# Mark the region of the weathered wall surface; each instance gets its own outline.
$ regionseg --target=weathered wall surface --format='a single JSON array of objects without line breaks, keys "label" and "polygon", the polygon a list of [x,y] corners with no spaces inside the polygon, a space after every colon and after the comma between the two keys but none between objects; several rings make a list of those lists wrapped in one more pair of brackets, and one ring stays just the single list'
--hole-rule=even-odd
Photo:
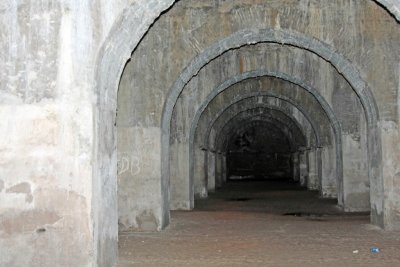
[{"label": "weathered wall surface", "polygon": [[92,122],[90,90],[82,86],[79,79],[88,80],[89,72],[84,77],[77,66],[83,66],[93,62],[94,54],[90,58],[80,56],[79,48],[87,49],[89,40],[82,38],[79,46],[71,43],[74,36],[83,35],[87,29],[82,23],[74,30],[72,25],[83,19],[92,17],[88,7],[73,11],[77,6],[72,3],[56,1],[3,1],[0,15],[1,39],[0,66],[1,72],[0,87],[1,101],[0,112],[4,118],[1,123],[1,159],[0,176],[4,185],[4,190],[0,192],[0,252],[0,266],[68,266],[75,265],[86,266],[93,263],[92,255],[94,248],[92,237],[93,231],[90,218],[91,208],[91,170],[93,130],[88,122]]},{"label": "weathered wall surface", "polygon": [[[119,188],[118,192],[119,222],[120,230],[136,229],[139,230],[155,230],[160,229],[161,222],[159,217],[161,213],[161,199],[160,172],[161,166],[156,164],[158,163],[152,159],[160,157],[160,128],[156,127],[150,128],[132,127],[132,120],[133,116],[127,111],[130,107],[132,99],[138,96],[132,95],[132,91],[122,89],[118,91],[118,98],[117,117],[116,124],[118,128],[118,141],[117,145],[118,157],[118,182]],[[121,78],[120,87],[125,88],[129,87],[127,76]],[[162,102],[154,100],[153,106],[162,105]],[[136,201],[131,201],[133,196]],[[128,65],[126,71],[132,65]]]},{"label": "weathered wall surface", "polygon": [[[90,2],[77,0],[53,1],[49,0],[37,1],[7,1],[0,2],[0,111],[3,119],[0,123],[0,259],[0,266],[110,266],[116,261],[117,221],[116,197],[107,200],[113,211],[107,213],[107,220],[98,220],[98,211],[104,208],[99,205],[95,208],[100,199],[93,199],[93,167],[94,137],[95,133],[93,108],[96,104],[96,94],[94,76],[99,49],[107,37],[113,24],[118,21],[124,9],[132,5],[152,6],[154,13],[146,13],[151,23],[166,6],[153,1],[130,0],[112,1],[99,0]],[[116,187],[110,187],[111,196],[116,194]],[[138,29],[147,25],[136,23]],[[106,247],[106,256],[101,252]]]}]

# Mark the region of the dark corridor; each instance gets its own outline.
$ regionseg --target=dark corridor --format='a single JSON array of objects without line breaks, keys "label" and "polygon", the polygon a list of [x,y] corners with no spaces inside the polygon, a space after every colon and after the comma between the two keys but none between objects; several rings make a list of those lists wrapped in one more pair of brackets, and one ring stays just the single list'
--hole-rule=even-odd
[{"label": "dark corridor", "polygon": [[291,155],[293,148],[286,134],[278,127],[268,123],[263,123],[243,129],[235,131],[232,137],[229,139],[227,151],[227,180],[236,180],[255,179],[259,180],[282,179],[292,178]]}]

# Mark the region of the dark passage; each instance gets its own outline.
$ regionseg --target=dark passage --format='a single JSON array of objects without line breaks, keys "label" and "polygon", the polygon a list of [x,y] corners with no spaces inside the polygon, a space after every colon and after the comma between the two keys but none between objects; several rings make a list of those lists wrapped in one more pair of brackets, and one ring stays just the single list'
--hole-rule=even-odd
[{"label": "dark passage", "polygon": [[227,151],[227,175],[229,180],[258,179],[286,179],[290,177],[292,172],[291,167],[291,146],[286,134],[280,128],[269,123],[263,123],[240,130],[235,131],[228,144]]},{"label": "dark passage", "polygon": [[304,183],[299,183],[299,179],[295,179],[299,169],[298,150],[306,144],[298,141],[303,138],[295,138],[293,133],[276,121],[257,121],[237,126],[227,137],[226,153],[227,161],[227,173],[226,182],[214,194],[210,194],[208,200],[198,200],[195,205],[197,209],[204,210],[237,211],[246,211],[302,217],[319,217],[342,213],[336,205],[337,199],[322,199],[317,191],[308,191]]}]

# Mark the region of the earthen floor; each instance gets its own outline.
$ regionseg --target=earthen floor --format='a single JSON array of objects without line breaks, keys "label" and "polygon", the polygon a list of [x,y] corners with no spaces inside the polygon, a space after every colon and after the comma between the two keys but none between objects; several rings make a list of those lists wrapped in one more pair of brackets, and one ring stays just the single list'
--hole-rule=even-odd
[{"label": "earthen floor", "polygon": [[[157,233],[148,233],[126,232],[120,234],[119,249],[119,266],[292,266],[400,266],[400,232],[385,232],[369,224],[369,216],[365,214],[342,214],[333,201],[319,198],[315,192],[301,190],[293,184],[287,183],[254,181],[250,183],[238,182],[230,183],[221,190],[213,194],[206,200],[196,201],[196,210],[188,212],[178,211],[172,212],[170,226],[164,231]],[[371,247],[379,247],[380,253],[371,253]]]}]

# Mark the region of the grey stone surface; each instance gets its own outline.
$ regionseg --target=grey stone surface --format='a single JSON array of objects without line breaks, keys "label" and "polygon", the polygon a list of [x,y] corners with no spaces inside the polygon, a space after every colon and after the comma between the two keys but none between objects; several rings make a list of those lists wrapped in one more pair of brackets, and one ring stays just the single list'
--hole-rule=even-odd
[{"label": "grey stone surface", "polygon": [[[358,133],[365,147],[348,156],[353,159],[360,154],[367,159],[370,187],[372,222],[388,229],[400,229],[399,206],[399,101],[399,0],[280,1],[148,0],[89,1],[67,0],[53,1],[43,0],[5,1],[0,3],[0,120],[0,266],[114,266],[117,258],[118,215],[123,226],[147,230],[159,230],[169,224],[169,161],[170,124],[174,108],[181,93],[196,84],[198,88],[196,98],[203,99],[208,93],[203,79],[192,79],[196,74],[200,75],[204,67],[233,50],[251,44],[264,43],[274,49],[278,47],[304,51],[292,53],[278,52],[281,56],[268,58],[282,68],[275,68],[318,89],[339,118],[359,119],[353,113],[364,111],[366,120],[358,125],[343,124],[344,142],[355,147]],[[231,64],[228,60],[220,73],[221,81],[228,80],[234,70],[251,71],[253,64],[250,58]],[[324,85],[344,85],[341,74],[360,99],[348,98],[340,90],[334,91]],[[226,156],[216,154],[216,175],[226,178]],[[121,76],[128,59],[130,72],[120,87]],[[187,104],[187,112],[193,116],[201,102],[194,105]],[[118,214],[118,203],[135,203]],[[335,156],[322,150],[320,156],[333,161]],[[365,200],[365,196],[350,194],[348,199]],[[189,209],[192,186],[189,182],[186,187],[189,197]],[[117,186],[124,187],[128,189],[117,196]],[[116,108],[121,129],[117,132]],[[117,136],[122,140],[117,154]],[[138,161],[141,172],[135,174]],[[312,63],[326,60],[326,65]],[[121,175],[119,185],[117,179],[118,169]],[[289,60],[294,54],[298,60]],[[350,163],[354,166],[359,163],[355,160]]]}]

